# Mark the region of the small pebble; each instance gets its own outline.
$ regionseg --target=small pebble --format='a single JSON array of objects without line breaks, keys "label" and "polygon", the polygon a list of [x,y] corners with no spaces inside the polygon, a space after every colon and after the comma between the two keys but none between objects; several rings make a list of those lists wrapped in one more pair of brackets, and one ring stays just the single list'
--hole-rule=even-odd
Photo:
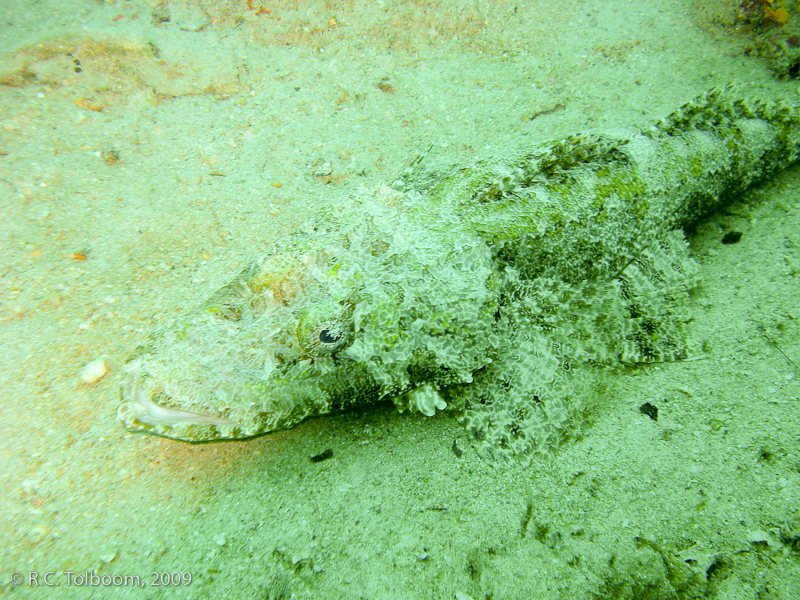
[{"label": "small pebble", "polygon": [[88,384],[94,384],[104,377],[108,370],[105,359],[95,359],[86,365],[83,370],[80,377],[81,381]]}]

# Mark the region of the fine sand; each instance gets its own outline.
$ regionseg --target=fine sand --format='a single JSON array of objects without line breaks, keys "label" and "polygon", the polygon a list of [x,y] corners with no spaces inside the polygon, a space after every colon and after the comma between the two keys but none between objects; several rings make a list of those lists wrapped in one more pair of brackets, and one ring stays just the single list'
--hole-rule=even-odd
[{"label": "fine sand", "polygon": [[[438,152],[444,160],[465,162],[517,145],[585,131],[644,127],[711,87],[737,82],[756,84],[774,79],[764,63],[745,54],[746,39],[733,23],[736,1],[644,0],[269,2],[258,0],[40,0],[0,0],[0,371],[2,418],[0,441],[0,596],[23,598],[494,600],[613,598],[785,599],[800,598],[800,286],[800,169],[791,168],[698,225],[689,239],[704,282],[691,298],[697,350],[690,361],[640,368],[617,378],[584,435],[546,462],[490,464],[480,459],[465,431],[449,412],[430,418],[398,413],[390,406],[313,419],[292,430],[240,442],[194,445],[123,431],[114,419],[125,357],[154,329],[207,298],[275,239],[301,225],[318,206],[393,179],[420,151]],[[104,358],[109,372],[94,384],[80,380],[85,364]],[[639,409],[646,402],[658,408],[657,422]],[[736,245],[721,242],[731,230],[744,234]],[[330,448],[332,459],[309,460]]]}]

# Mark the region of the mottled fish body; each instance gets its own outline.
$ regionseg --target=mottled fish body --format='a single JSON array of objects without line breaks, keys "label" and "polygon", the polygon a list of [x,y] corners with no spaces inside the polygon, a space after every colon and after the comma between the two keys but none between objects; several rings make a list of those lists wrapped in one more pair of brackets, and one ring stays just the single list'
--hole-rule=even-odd
[{"label": "mottled fish body", "polygon": [[796,161],[800,148],[800,120],[797,97],[767,101],[737,96],[733,90],[715,90],[692,101],[650,129],[626,136],[578,135],[444,172],[412,166],[392,188],[385,186],[349,199],[347,207],[322,211],[309,226],[279,242],[201,306],[150,337],[127,362],[118,417],[124,428],[189,441],[239,439],[294,426],[307,418],[391,398],[399,409],[431,414],[446,408],[456,409],[485,455],[547,453],[579,430],[603,385],[604,375],[623,365],[684,358],[689,348],[686,301],[697,276],[680,229],[757,182]]}]

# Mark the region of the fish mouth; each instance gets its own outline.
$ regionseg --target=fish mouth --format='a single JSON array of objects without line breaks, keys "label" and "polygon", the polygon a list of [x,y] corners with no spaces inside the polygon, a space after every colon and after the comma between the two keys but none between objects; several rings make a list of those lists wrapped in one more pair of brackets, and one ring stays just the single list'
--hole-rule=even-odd
[{"label": "fish mouth", "polygon": [[[152,397],[158,394],[145,391],[142,382],[142,361],[138,359],[129,363],[126,367],[126,373],[121,386],[122,396],[122,403],[118,410],[118,418],[123,426],[130,431],[138,431],[145,430],[169,437],[182,437],[177,435],[170,435],[170,431],[181,426],[201,425],[215,427],[226,427],[239,428],[240,424],[218,416],[169,407],[157,402]],[[160,392],[166,398],[170,398]]]}]

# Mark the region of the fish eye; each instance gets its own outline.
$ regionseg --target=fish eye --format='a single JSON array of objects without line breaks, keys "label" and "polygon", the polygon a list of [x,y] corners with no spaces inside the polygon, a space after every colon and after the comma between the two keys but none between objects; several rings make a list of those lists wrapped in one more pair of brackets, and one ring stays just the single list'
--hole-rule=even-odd
[{"label": "fish eye", "polygon": [[333,333],[327,329],[322,329],[319,334],[319,339],[322,343],[331,344],[337,342],[341,336],[337,334]]},{"label": "fish eye", "polygon": [[352,310],[349,306],[336,303],[321,303],[312,305],[306,309],[298,321],[297,330],[298,340],[303,348],[310,354],[318,356],[327,356],[335,353],[347,347],[352,342],[353,328],[351,316]]}]

